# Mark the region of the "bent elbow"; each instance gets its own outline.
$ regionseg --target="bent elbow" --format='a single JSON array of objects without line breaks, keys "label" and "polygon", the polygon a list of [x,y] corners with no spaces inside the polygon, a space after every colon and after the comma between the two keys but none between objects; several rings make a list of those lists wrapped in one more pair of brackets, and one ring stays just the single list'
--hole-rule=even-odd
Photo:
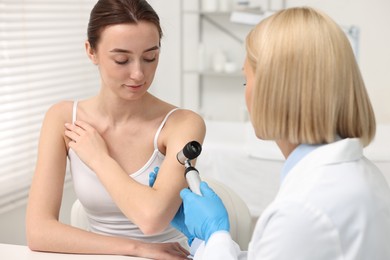
[{"label": "bent elbow", "polygon": [[27,245],[30,250],[33,251],[43,251],[39,249],[41,248],[37,245],[38,244],[31,242],[33,241],[27,241]]},{"label": "bent elbow", "polygon": [[168,227],[166,226],[161,225],[161,223],[156,223],[153,221],[146,221],[142,223],[140,223],[139,227],[143,234],[148,235],[156,235],[161,233]]},{"label": "bent elbow", "polygon": [[38,223],[33,224],[29,222],[26,226],[26,242],[29,249],[33,251],[45,251],[47,244],[47,236],[47,232],[50,232],[50,229],[48,230],[43,226]]},{"label": "bent elbow", "polygon": [[163,216],[152,211],[153,212],[144,212],[143,216],[137,224],[142,233],[146,235],[155,235],[161,233],[166,229],[167,229],[170,223],[169,221],[165,221]]},{"label": "bent elbow", "polygon": [[167,213],[167,211],[163,208],[160,209],[155,207],[145,207],[140,209],[134,215],[134,211],[130,212],[123,212],[140,230],[144,235],[156,235],[161,233],[167,229],[170,225],[170,223],[173,217],[170,217]]},{"label": "bent elbow", "polygon": [[27,229],[26,234],[26,240],[28,248],[33,251],[42,251],[42,249],[40,243],[41,239],[38,234],[38,233],[33,230],[29,229]]}]

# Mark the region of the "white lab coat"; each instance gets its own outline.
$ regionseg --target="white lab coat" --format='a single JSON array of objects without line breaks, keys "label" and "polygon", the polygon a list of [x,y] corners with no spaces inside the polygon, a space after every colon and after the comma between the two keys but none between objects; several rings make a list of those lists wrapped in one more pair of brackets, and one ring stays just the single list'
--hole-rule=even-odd
[{"label": "white lab coat", "polygon": [[292,168],[284,180],[275,199],[266,209],[258,220],[247,252],[242,252],[227,232],[217,232],[211,236],[206,246],[201,244],[193,259],[216,260],[242,259],[255,260],[289,260],[293,259],[326,260],[356,260],[363,259],[390,260],[390,189],[385,179],[377,167],[363,156],[363,149],[358,139],[344,139],[333,143],[319,147],[307,155]]}]

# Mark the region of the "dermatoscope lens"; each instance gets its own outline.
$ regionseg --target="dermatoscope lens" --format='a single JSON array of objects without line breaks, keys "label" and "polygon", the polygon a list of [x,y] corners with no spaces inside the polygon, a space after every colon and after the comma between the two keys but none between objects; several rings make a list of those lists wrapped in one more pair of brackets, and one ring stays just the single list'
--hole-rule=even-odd
[{"label": "dermatoscope lens", "polygon": [[186,161],[188,162],[193,159],[197,158],[201,152],[202,149],[201,144],[200,144],[196,141],[192,141],[188,143],[187,143],[181,151],[179,152],[178,153],[176,157],[179,162],[184,165]]},{"label": "dermatoscope lens", "polygon": [[197,157],[198,157],[201,152],[202,148],[200,144],[196,141],[192,141],[188,143],[186,143],[188,144],[184,147],[183,152],[186,157],[191,160]]}]

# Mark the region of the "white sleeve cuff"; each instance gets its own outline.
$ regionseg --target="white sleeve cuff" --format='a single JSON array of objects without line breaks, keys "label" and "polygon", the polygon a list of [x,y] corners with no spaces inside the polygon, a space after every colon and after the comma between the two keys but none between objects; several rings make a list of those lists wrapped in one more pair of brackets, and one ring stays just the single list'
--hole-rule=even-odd
[{"label": "white sleeve cuff", "polygon": [[217,231],[211,235],[207,243],[202,242],[195,254],[194,259],[197,260],[222,259],[227,260],[237,260],[241,252],[239,246],[235,243],[231,237],[230,233],[226,231]]},{"label": "white sleeve cuff", "polygon": [[[211,241],[221,241],[232,240],[231,236],[229,232],[224,230],[220,230],[215,232],[210,236],[208,241],[207,244],[211,243],[209,242]],[[215,242],[211,242],[213,243]]]}]

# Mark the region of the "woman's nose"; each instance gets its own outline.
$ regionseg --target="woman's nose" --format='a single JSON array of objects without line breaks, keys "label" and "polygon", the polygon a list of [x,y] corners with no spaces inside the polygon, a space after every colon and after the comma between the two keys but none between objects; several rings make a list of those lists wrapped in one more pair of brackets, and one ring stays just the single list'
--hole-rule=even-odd
[{"label": "woman's nose", "polygon": [[144,78],[144,74],[142,66],[143,65],[139,62],[134,62],[130,68],[130,78],[136,81],[139,81],[143,79]]}]

